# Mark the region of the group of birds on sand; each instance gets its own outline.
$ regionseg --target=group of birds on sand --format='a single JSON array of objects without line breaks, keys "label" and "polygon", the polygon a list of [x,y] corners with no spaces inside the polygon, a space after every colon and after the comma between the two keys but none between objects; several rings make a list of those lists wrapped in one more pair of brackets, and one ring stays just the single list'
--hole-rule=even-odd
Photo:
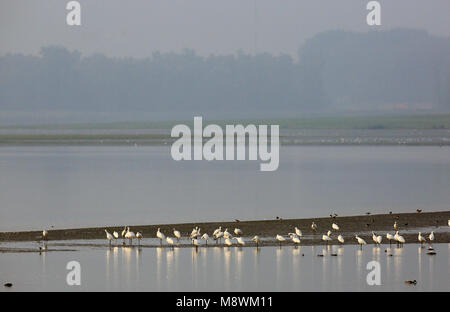
[{"label": "group of birds on sand", "polygon": [[[211,238],[215,240],[216,244],[222,241],[225,246],[232,246],[234,239],[238,246],[245,246],[246,243],[242,236],[244,232],[240,229],[236,228],[230,233],[227,227],[224,231],[220,225],[213,233],[211,237],[206,233],[201,233],[200,227],[194,227],[189,237],[193,246],[198,247],[201,245],[200,241],[204,239],[206,246]],[[137,239],[139,244],[144,235],[140,232],[136,232],[131,231],[129,226],[126,226],[120,234],[115,230],[112,234],[105,228],[106,238],[111,246],[112,242],[122,238],[124,244],[127,239],[131,246],[133,239]],[[179,242],[182,237],[181,232],[173,228],[173,237],[167,236],[158,228],[155,236],[160,240],[161,247],[164,241],[173,248]],[[396,220],[393,226],[396,234],[386,233],[386,238],[391,246],[393,241],[396,242],[398,247],[402,247],[406,241],[404,237],[399,234],[399,226]],[[299,245],[303,236],[302,232],[298,227],[294,227],[294,231],[287,234],[287,237],[291,240],[295,247]],[[322,235],[322,239],[327,245],[333,242],[332,231],[339,231],[341,227],[336,223],[331,223],[331,229],[327,233]],[[372,231],[372,239],[375,244],[380,246],[384,238]],[[289,239],[284,236],[279,234],[274,237],[280,246]],[[355,234],[355,238],[360,247],[367,244],[366,240]],[[426,238],[420,231],[417,238],[418,242],[422,245],[427,242]],[[255,243],[258,248],[261,243],[261,238],[256,234],[251,241]],[[435,235],[433,231],[428,236],[428,241],[431,245],[435,240]],[[342,234],[338,234],[337,240],[340,244],[344,244],[345,240]],[[315,234],[318,230],[318,225],[312,221],[311,228]],[[48,230],[43,230],[42,238],[45,242],[48,238]],[[450,219],[447,224],[450,226]]]},{"label": "group of birds on sand", "polygon": [[[233,239],[238,246],[245,246],[246,243],[242,236],[244,231],[236,227],[231,233],[227,227],[224,231],[220,225],[212,234],[211,237],[206,233],[202,233],[199,227],[194,227],[189,236],[192,245],[197,248],[201,245],[201,240],[205,241],[206,246],[211,238],[217,243],[223,242],[224,246],[233,246]],[[105,228],[106,237],[110,244],[121,237],[123,240],[128,239],[131,245],[133,239],[138,239],[139,244],[144,235],[140,232],[135,233],[130,231],[130,227],[125,227],[120,236],[118,232],[114,231],[111,235]],[[287,234],[287,237],[277,234],[275,238],[280,246],[290,239],[296,248],[299,245],[303,236],[302,232],[298,227],[294,227],[294,231]],[[182,237],[181,232],[173,228],[173,237],[167,236],[158,228],[155,236],[160,240],[161,247],[164,240],[172,249],[178,243]],[[386,233],[386,238],[391,246],[393,241],[396,242],[398,247],[402,247],[406,240],[403,236],[399,234],[399,227],[396,221],[393,226],[396,234]],[[341,227],[336,223],[331,223],[331,229],[327,233],[322,235],[322,239],[327,245],[333,242],[332,231],[339,231]],[[372,231],[372,239],[374,244],[380,246],[384,238]],[[355,238],[360,247],[367,244],[366,240],[355,234]],[[258,248],[261,243],[260,237],[256,234],[251,240]],[[420,231],[418,237],[418,242],[422,244],[427,242],[426,238]],[[340,244],[344,244],[345,240],[343,235],[339,234],[336,239]],[[430,244],[435,240],[435,235],[432,231],[428,236],[428,240]],[[313,232],[318,232],[318,225],[312,221],[311,228]],[[48,232],[44,231],[43,236],[46,237]],[[450,219],[449,224],[450,227]]]},{"label": "group of birds on sand", "polygon": [[130,245],[132,245],[133,238],[138,240],[138,244],[140,245],[140,242],[144,235],[140,232],[136,232],[130,231],[130,227],[126,226],[122,231],[119,237],[119,233],[115,230],[112,234],[107,231],[107,229],[105,229],[106,237],[109,242],[110,247],[112,243],[112,241],[122,238],[124,244],[125,240],[129,240]]}]

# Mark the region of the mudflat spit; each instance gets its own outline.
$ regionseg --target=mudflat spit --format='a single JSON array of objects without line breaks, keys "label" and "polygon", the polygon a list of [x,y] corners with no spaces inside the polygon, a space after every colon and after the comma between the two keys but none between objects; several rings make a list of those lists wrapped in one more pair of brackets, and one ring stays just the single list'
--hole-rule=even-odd
[{"label": "mudflat spit", "polygon": [[[144,239],[139,247],[160,247],[160,242],[156,235],[158,229],[172,238],[174,229],[178,230],[184,238],[188,239],[193,228],[198,227],[202,233],[208,233],[211,238],[215,229],[219,227],[223,230],[227,229],[231,232],[238,227],[242,232],[242,237],[246,239],[246,246],[250,247],[256,245],[251,239],[255,234],[262,238],[259,246],[292,245],[292,241],[288,239],[288,233],[293,232],[295,227],[301,230],[303,234],[300,245],[324,245],[328,243],[322,240],[322,235],[332,230],[331,241],[327,244],[342,244],[335,238],[341,234],[345,239],[345,244],[357,244],[356,235],[366,240],[368,244],[372,243],[372,231],[383,236],[383,243],[389,243],[385,237],[387,233],[395,234],[394,223],[402,236],[406,239],[406,243],[418,243],[418,233],[420,232],[428,238],[429,233],[434,232],[435,238],[434,243],[450,243],[450,211],[436,212],[397,213],[351,216],[334,216],[318,218],[296,219],[284,219],[278,216],[272,220],[257,220],[253,221],[241,220],[222,222],[209,222],[174,224],[140,225],[128,225],[133,231],[143,233]],[[94,244],[100,246],[109,244],[106,238],[105,229],[111,233],[116,232],[121,233],[126,225],[102,227],[69,229],[49,229],[46,240],[52,242],[56,245],[65,245],[65,241],[77,240],[79,245],[81,240],[89,240],[92,245],[92,240],[105,240]],[[12,242],[39,241],[43,239],[41,230],[34,231],[10,232],[0,232],[0,242]],[[0,252],[25,252],[34,250],[7,248],[0,246]],[[191,247],[190,240],[180,240],[178,247]],[[286,241],[280,243],[275,238],[278,234],[286,236]],[[207,246],[215,246],[222,244],[221,239],[217,242],[211,239]],[[117,244],[128,244],[128,242],[119,238]],[[339,230],[332,229],[333,222],[339,226]],[[311,226],[314,221],[318,228],[314,231]],[[163,240],[163,246],[168,246]],[[75,245],[70,243],[66,245]]]}]

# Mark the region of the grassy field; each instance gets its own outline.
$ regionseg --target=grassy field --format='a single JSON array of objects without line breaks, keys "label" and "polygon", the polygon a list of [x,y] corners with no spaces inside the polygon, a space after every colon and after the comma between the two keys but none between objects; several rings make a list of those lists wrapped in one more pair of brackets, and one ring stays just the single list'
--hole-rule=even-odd
[{"label": "grassy field", "polygon": [[[278,124],[283,129],[450,129],[450,114],[437,114],[435,115],[403,115],[371,116],[333,117],[316,117],[294,118],[256,119],[220,120],[212,120],[204,119],[204,124],[210,124],[212,123],[221,125],[230,124]],[[38,129],[42,130],[49,129],[55,130],[60,129],[157,129],[170,129],[176,124],[186,124],[192,127],[193,119],[184,121],[162,121],[140,122],[124,122],[90,123],[55,124],[41,125],[28,125],[0,126],[0,128],[7,129],[21,128],[22,129]]]}]

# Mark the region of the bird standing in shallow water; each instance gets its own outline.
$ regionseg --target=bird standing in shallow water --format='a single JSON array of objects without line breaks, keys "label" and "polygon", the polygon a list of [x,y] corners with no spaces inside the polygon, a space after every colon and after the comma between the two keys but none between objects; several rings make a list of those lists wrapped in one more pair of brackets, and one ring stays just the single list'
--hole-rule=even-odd
[{"label": "bird standing in shallow water", "polygon": [[141,232],[137,232],[136,235],[137,240],[138,238],[138,245],[140,245],[140,242],[143,237],[143,234]]},{"label": "bird standing in shallow water", "polygon": [[113,241],[114,239],[114,238],[112,234],[110,234],[105,228],[106,237],[109,242],[109,246],[111,246],[112,239]]},{"label": "bird standing in shallow water", "polygon": [[252,242],[253,240],[256,244],[257,249],[259,246],[260,241],[259,236],[255,235],[252,239]]},{"label": "bird standing in shallow water", "polygon": [[394,235],[390,234],[391,233],[386,233],[386,237],[389,241],[390,247],[393,239],[394,240],[395,240]]},{"label": "bird standing in shallow water", "polygon": [[345,241],[343,236],[341,235],[339,235],[337,239],[338,239],[338,241],[342,244],[344,244]]},{"label": "bird standing in shallow water", "polygon": [[435,239],[435,236],[433,231],[432,231],[429,236],[430,244],[432,244]]},{"label": "bird standing in shallow water", "polygon": [[160,231],[160,228],[157,229],[157,233],[156,235],[158,239],[159,237],[160,241],[160,245],[162,246],[162,240],[165,239],[165,235]]},{"label": "bird standing in shallow water", "polygon": [[135,237],[136,239],[136,236],[134,232],[130,231],[130,227],[127,227],[127,232],[125,234],[125,238],[128,239],[129,239],[130,245],[132,245],[132,241]]},{"label": "bird standing in shallow water", "polygon": [[201,238],[205,240],[206,244],[207,245],[208,245],[209,235],[206,233],[204,233]]},{"label": "bird standing in shallow water", "polygon": [[427,242],[426,241],[425,237],[422,236],[421,232],[419,232],[418,236],[418,240],[421,244],[422,246],[423,244],[423,243]]},{"label": "bird standing in shallow water", "polygon": [[278,234],[277,233],[276,238],[279,242],[279,245],[281,249],[281,243],[285,241],[285,238],[282,236]]},{"label": "bird standing in shallow water", "polygon": [[313,221],[312,223],[311,228],[315,233],[317,231],[318,227]]},{"label": "bird standing in shallow water", "polygon": [[362,249],[362,245],[366,245],[367,244],[365,240],[361,238],[357,235],[354,237],[357,239],[358,243],[359,244],[361,249]]},{"label": "bird standing in shallow water", "polygon": [[177,240],[178,243],[179,241],[179,240],[181,237],[181,233],[177,230],[174,228],[173,229],[173,233],[174,235]]}]

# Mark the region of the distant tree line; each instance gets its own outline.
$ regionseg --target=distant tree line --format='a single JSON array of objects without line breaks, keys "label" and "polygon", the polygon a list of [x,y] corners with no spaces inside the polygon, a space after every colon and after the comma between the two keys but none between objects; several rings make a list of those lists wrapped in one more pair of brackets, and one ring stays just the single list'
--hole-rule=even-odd
[{"label": "distant tree line", "polygon": [[79,52],[53,46],[42,48],[39,56],[9,54],[0,57],[0,110],[34,111],[45,110],[59,110],[95,112],[154,112],[225,111],[250,112],[256,110],[270,112],[319,112],[349,110],[373,111],[393,107],[430,107],[435,111],[450,110],[450,39],[435,37],[419,30],[394,30],[363,33],[332,31],[319,34],[306,42],[299,51],[298,62],[287,55],[274,56],[266,53],[250,55],[241,52],[231,55],[202,57],[189,50],[178,53],[154,53],[147,59],[113,58],[102,55],[82,56]]}]

